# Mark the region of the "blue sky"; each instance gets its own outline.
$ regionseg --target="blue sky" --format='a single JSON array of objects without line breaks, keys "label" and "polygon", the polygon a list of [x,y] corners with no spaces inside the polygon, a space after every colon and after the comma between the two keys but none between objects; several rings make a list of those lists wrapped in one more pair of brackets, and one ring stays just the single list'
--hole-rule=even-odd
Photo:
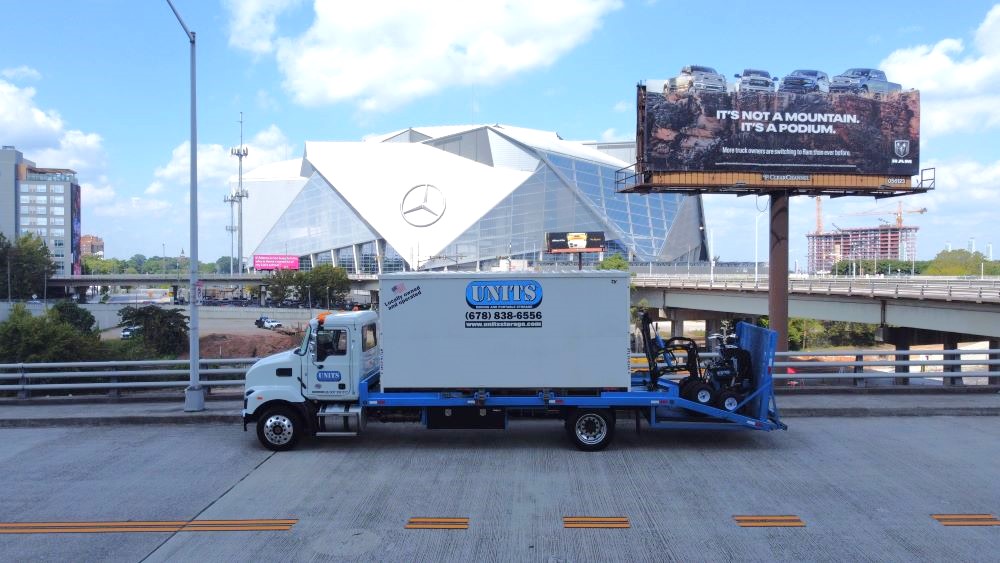
[{"label": "blue sky", "polygon": [[[717,3],[667,1],[570,0],[487,2],[448,1],[363,3],[301,0],[175,0],[175,5],[198,38],[198,70],[200,259],[207,262],[229,253],[228,207],[221,202],[238,167],[228,148],[239,144],[239,113],[244,112],[246,143],[251,151],[245,168],[300,155],[306,140],[351,140],[412,126],[495,122],[555,131],[568,140],[625,140],[635,135],[634,88],[639,80],[668,78],[686,64],[712,65],[730,77],[744,67],[764,68],[779,76],[799,67],[816,67],[834,75],[851,66],[882,67],[893,81],[922,90],[922,167],[936,167],[937,188],[933,193],[903,198],[905,208],[928,208],[925,215],[908,215],[905,222],[919,226],[918,258],[929,259],[948,244],[965,249],[973,238],[979,251],[1000,240],[996,227],[1000,198],[1000,4],[971,0],[961,2],[899,1],[871,2],[732,1]],[[75,168],[84,187],[83,231],[104,237],[108,256],[155,255],[188,251],[189,44],[165,0],[6,1],[0,28],[0,144],[16,146],[38,165]],[[717,254],[724,260],[752,260],[756,203],[752,197],[711,196],[705,202]],[[879,217],[849,214],[895,206],[895,200],[844,198],[824,202],[825,228],[876,225]],[[805,264],[806,233],[815,228],[814,202],[807,198],[792,198],[791,263]],[[763,260],[767,239],[762,219],[758,238]]]}]

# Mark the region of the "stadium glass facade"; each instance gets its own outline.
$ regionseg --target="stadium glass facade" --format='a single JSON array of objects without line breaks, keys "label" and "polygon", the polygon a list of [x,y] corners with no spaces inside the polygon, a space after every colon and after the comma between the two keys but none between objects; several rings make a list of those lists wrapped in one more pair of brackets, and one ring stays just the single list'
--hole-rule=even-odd
[{"label": "stadium glass facade", "polygon": [[[577,256],[545,253],[545,233],[569,231],[603,231],[607,242],[605,252],[584,255],[587,264],[617,251],[633,261],[664,262],[705,259],[704,220],[700,197],[677,194],[631,195],[616,193],[616,171],[630,164],[586,144],[564,141],[553,133],[500,126],[411,129],[363,143],[325,143],[308,146],[301,168],[302,187],[278,217],[274,208],[251,210],[251,220],[263,220],[273,224],[256,246],[253,254],[297,254],[303,270],[323,263],[344,267],[351,273],[370,274],[419,269],[453,269],[480,270],[576,264]],[[440,213],[456,221],[414,228],[399,221],[402,210],[391,184],[403,186],[438,185],[448,198]],[[414,168],[413,177],[387,178],[383,187],[376,171],[363,186],[341,175],[344,166],[363,166],[370,152],[372,164]],[[477,163],[459,175],[458,189],[449,189],[449,178],[434,176],[449,165],[460,166],[459,159]],[[393,147],[391,165],[376,145],[400,142],[424,146],[411,152]],[[499,179],[492,177],[503,170],[510,172]],[[428,155],[441,161],[427,164]],[[257,184],[256,189],[267,189],[266,182]],[[482,208],[482,200],[497,202]],[[283,187],[296,185],[283,179]]]}]

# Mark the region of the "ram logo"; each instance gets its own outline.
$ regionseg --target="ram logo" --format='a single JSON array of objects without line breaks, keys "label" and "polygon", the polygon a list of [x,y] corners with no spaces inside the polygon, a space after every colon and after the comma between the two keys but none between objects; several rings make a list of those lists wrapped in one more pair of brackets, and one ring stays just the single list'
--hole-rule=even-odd
[{"label": "ram logo", "polygon": [[542,300],[542,288],[540,283],[534,280],[491,280],[489,281],[473,281],[468,284],[466,291],[466,300],[468,305],[475,309],[497,309],[504,308],[527,309],[538,307]]},{"label": "ram logo", "polygon": [[902,158],[907,156],[910,150],[910,140],[894,140],[894,152],[898,157]]}]

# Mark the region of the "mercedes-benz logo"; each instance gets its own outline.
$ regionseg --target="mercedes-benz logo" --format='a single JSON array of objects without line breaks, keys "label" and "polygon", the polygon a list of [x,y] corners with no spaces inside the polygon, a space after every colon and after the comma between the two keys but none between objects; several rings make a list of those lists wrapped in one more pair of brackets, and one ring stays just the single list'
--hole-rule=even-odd
[{"label": "mercedes-benz logo", "polygon": [[404,196],[400,206],[401,215],[406,222],[416,227],[427,227],[438,221],[444,214],[446,207],[446,200],[439,188],[429,184],[421,184],[410,189]]}]

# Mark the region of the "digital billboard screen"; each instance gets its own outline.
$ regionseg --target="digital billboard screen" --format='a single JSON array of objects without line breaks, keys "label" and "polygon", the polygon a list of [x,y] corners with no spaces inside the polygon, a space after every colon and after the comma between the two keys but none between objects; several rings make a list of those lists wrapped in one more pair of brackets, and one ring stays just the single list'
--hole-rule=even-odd
[{"label": "digital billboard screen", "polygon": [[851,94],[762,92],[710,92],[693,90],[663,93],[654,89],[646,92],[639,106],[640,140],[644,170],[658,172],[749,172],[765,174],[848,174],[910,176],[919,174],[919,136],[920,100],[918,91],[888,92],[877,97]]},{"label": "digital billboard screen", "polygon": [[253,260],[253,266],[255,271],[264,271],[284,269],[295,270],[299,270],[299,257],[294,255],[265,254],[263,255],[254,255]]},{"label": "digital billboard screen", "polygon": [[605,240],[604,232],[553,232],[551,233],[546,233],[546,244],[549,253],[595,252],[600,252],[604,250]]}]

